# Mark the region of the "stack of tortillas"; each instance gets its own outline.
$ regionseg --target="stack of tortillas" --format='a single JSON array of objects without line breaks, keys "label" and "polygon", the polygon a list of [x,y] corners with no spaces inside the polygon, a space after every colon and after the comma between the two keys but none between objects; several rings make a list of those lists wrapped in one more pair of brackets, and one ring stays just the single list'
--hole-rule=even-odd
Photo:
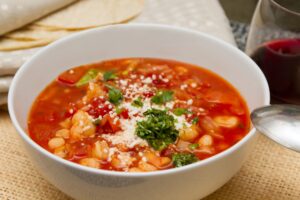
[{"label": "stack of tortillas", "polygon": [[143,9],[144,0],[81,0],[67,7],[37,21],[25,27],[6,34],[0,38],[0,51],[9,51],[32,48],[46,45],[53,41],[62,37],[78,31],[101,26],[110,24],[123,23],[137,16]]},{"label": "stack of tortillas", "polygon": [[[142,12],[144,5],[144,0],[42,0],[27,0],[23,2],[19,0],[7,0],[5,1],[0,1],[0,90],[0,107],[7,102],[7,93],[12,80],[12,77],[22,63],[36,51],[35,47],[39,47],[44,46],[64,36],[83,30],[106,25],[127,22]],[[23,27],[14,31],[10,31],[22,26]],[[61,9],[53,13],[53,11],[60,8]],[[39,20],[32,22],[38,18]],[[25,23],[29,25],[24,26]],[[43,18],[39,17],[46,16]]]},{"label": "stack of tortillas", "polygon": [[[0,0],[0,34],[6,33],[0,40],[0,110],[2,105],[5,105],[7,101],[7,93],[13,76],[20,66],[40,49],[35,47],[43,46],[63,36],[82,30],[104,25],[127,22],[130,23],[153,23],[173,25],[188,28],[207,33],[220,38],[234,45],[234,39],[227,19],[218,0],[190,0],[186,1],[182,0],[80,0],[82,1],[71,0]],[[19,27],[52,12],[59,8],[63,8],[17,31],[7,33],[15,28]],[[3,8],[10,12],[6,16],[4,15]],[[3,7],[3,2],[8,5],[9,9],[4,5]],[[24,19],[20,25],[20,18]],[[21,18],[20,15],[21,10],[23,14]],[[69,3],[74,3],[65,7]],[[13,24],[14,27],[8,26]],[[3,20],[6,18],[11,20]],[[18,14],[18,19],[15,18]],[[21,7],[25,9],[18,9]],[[30,13],[30,20],[28,14]]]}]

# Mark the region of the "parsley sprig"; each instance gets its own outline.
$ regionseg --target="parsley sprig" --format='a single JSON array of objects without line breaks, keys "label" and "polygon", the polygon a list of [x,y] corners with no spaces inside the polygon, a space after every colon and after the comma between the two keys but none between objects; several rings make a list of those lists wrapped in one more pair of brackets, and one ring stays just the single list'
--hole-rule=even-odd
[{"label": "parsley sprig", "polygon": [[172,155],[172,160],[173,164],[175,167],[179,167],[193,163],[199,160],[194,154],[190,153],[177,153]]},{"label": "parsley sprig", "polygon": [[199,119],[200,118],[196,117],[192,119],[192,124],[197,124],[199,121]]},{"label": "parsley sprig", "polygon": [[75,83],[76,87],[80,87],[87,84],[88,83],[92,80],[96,78],[99,73],[100,72],[96,69],[91,69],[89,70],[82,76],[78,82]]},{"label": "parsley sprig", "polygon": [[166,90],[164,91],[158,91],[155,96],[154,95],[151,99],[151,102],[156,104],[161,105],[165,103],[173,100],[173,93],[175,92]]},{"label": "parsley sprig", "polygon": [[123,99],[123,96],[121,90],[118,89],[110,85],[106,84],[105,86],[109,89],[108,93],[109,99],[110,102],[116,105],[119,105]]},{"label": "parsley sprig", "polygon": [[117,77],[116,74],[115,75],[113,71],[108,71],[103,74],[103,79],[106,83],[106,81],[115,79]]},{"label": "parsley sprig", "polygon": [[143,105],[142,98],[140,97],[136,98],[138,99],[133,100],[133,102],[131,104],[132,106],[137,107],[143,107]]},{"label": "parsley sprig", "polygon": [[173,110],[173,112],[176,116],[180,116],[184,114],[192,114],[192,112],[187,109],[183,108],[177,108]]},{"label": "parsley sprig", "polygon": [[156,150],[162,150],[168,146],[170,144],[175,142],[178,136],[178,130],[176,130],[175,125],[175,120],[173,116],[166,113],[168,112],[164,110],[152,109],[148,109],[144,114],[145,117],[146,115],[146,119],[137,123],[136,134],[140,137],[146,140],[149,144],[152,147]]}]

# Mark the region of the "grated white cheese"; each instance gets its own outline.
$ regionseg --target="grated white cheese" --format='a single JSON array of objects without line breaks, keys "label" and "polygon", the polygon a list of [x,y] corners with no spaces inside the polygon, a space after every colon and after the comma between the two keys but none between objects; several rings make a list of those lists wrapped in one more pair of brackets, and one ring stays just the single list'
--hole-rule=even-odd
[{"label": "grated white cheese", "polygon": [[110,162],[112,160],[112,156],[117,152],[121,152],[117,149],[119,148],[114,147],[110,147],[112,148],[109,148],[108,153],[108,159],[106,159]]},{"label": "grated white cheese", "polygon": [[148,78],[142,80],[143,83],[148,84],[152,83],[152,79],[150,77],[146,77]]},{"label": "grated white cheese", "polygon": [[185,90],[188,86],[187,84],[182,84],[180,87],[181,90]]},{"label": "grated white cheese", "polygon": [[161,80],[164,82],[167,83],[169,82],[169,79],[165,78]]},{"label": "grated white cheese", "polygon": [[124,97],[127,98],[131,98],[133,99],[137,97],[142,95],[142,94],[146,92],[151,91],[151,87],[150,89],[147,84],[142,85],[138,83],[135,83],[130,85],[125,89],[124,93]]},{"label": "grated white cheese", "polygon": [[142,157],[142,161],[147,162],[148,161],[146,157]]},{"label": "grated white cheese", "polygon": [[132,74],[131,73],[130,78],[134,79],[138,77],[136,76],[138,75]]},{"label": "grated white cheese", "polygon": [[178,130],[180,130],[184,127],[189,127],[193,124],[188,123],[187,120],[186,120],[184,115],[178,116],[177,116],[173,114],[171,114],[175,119],[176,120],[175,124],[175,128]]},{"label": "grated white cheese", "polygon": [[144,155],[143,152],[138,152],[138,155],[141,157]]},{"label": "grated white cheese", "polygon": [[115,117],[113,121],[113,124],[116,124],[119,119],[119,117]]},{"label": "grated white cheese", "polygon": [[88,130],[92,127],[89,125],[82,128],[82,130],[83,132]]},{"label": "grated white cheese", "polygon": [[116,146],[116,144],[125,144],[127,147],[132,148],[136,145],[144,146],[148,146],[147,142],[144,140],[140,138],[135,134],[136,120],[132,119],[128,120],[129,119],[121,119],[120,122],[123,130],[118,132],[114,134],[106,134],[102,136]]},{"label": "grated white cheese", "polygon": [[[148,77],[140,76],[141,82],[130,84],[124,80],[119,80],[119,83],[124,86],[127,84],[127,87],[124,87],[123,96],[124,94],[125,99],[119,106],[127,110],[128,111],[129,119],[121,119],[117,117],[115,110],[109,112],[109,115],[114,119],[113,123],[117,123],[118,120],[120,123],[121,130],[114,134],[103,134],[102,137],[113,144],[113,145],[122,144],[130,148],[132,148],[137,145],[142,146],[148,146],[147,141],[139,137],[135,134],[136,126],[137,122],[144,120],[143,113],[152,108],[163,110],[167,108],[170,110],[174,109],[175,101],[168,102],[164,105],[157,105],[151,103],[151,98],[142,99],[143,105],[142,107],[136,107],[131,105],[132,101],[126,101],[126,98],[131,99],[135,99],[138,97],[143,97],[143,93],[146,92],[156,90],[149,87],[148,83],[152,83],[153,80],[159,78],[168,83],[169,79],[165,79],[160,75],[157,77],[156,75],[152,75],[152,77]],[[167,112],[175,118],[175,129],[179,130],[186,126],[192,126],[187,121],[184,116],[176,116],[170,111]],[[139,154],[144,161],[145,159],[143,154]],[[109,154],[113,155],[115,153],[110,150]],[[185,83],[184,88],[188,87]],[[107,104],[110,102],[104,102]]]},{"label": "grated white cheese", "polygon": [[173,109],[175,102],[173,101],[168,102],[166,103],[166,107],[170,109]]},{"label": "grated white cheese", "polygon": [[126,86],[127,86],[128,82],[127,80],[121,80],[119,81],[121,85]]},{"label": "grated white cheese", "polygon": [[193,100],[192,99],[188,99],[190,100],[187,100],[186,104],[187,102],[187,105],[192,105],[193,104]]}]

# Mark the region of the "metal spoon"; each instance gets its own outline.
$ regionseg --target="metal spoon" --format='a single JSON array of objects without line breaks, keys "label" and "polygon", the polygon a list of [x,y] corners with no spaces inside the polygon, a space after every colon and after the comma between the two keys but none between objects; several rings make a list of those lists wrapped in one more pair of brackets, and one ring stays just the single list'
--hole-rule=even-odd
[{"label": "metal spoon", "polygon": [[292,105],[271,105],[263,107],[254,110],[251,114],[251,119],[253,124],[257,130],[276,142],[290,149],[300,152],[300,106]]}]

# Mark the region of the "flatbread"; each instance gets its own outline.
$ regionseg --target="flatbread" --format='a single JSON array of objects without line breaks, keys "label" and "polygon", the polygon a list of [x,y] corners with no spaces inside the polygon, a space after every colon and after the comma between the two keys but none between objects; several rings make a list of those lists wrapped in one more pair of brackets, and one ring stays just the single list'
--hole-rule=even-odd
[{"label": "flatbread", "polygon": [[0,0],[0,36],[10,31],[14,30],[23,26],[48,14],[54,11],[72,3],[77,0]]},{"label": "flatbread", "polygon": [[11,76],[3,76],[5,77],[0,77],[0,93],[4,93],[8,92],[9,88],[9,87],[11,84],[13,77]]},{"label": "flatbread", "polygon": [[35,25],[47,27],[52,27],[64,30],[77,30],[90,28],[100,26],[119,23],[126,21],[136,16],[143,10],[144,0],[82,0],[69,6],[62,10],[48,16],[36,22]]},{"label": "flatbread", "polygon": [[0,93],[0,109],[6,108],[5,107],[6,102],[7,104],[7,100],[8,96],[7,93]]},{"label": "flatbread", "polygon": [[25,41],[13,39],[8,38],[4,37],[3,36],[0,40],[0,51],[8,51],[24,49],[36,47],[43,46],[48,44],[52,41],[48,39],[40,40]]},{"label": "flatbread", "polygon": [[81,0],[63,9],[29,25],[24,28],[8,33],[2,37],[0,37],[0,51],[9,51],[25,49],[42,46],[46,45],[60,38],[81,30],[105,25],[125,22],[136,16],[142,11],[144,4],[144,0]]},{"label": "flatbread", "polygon": [[[4,37],[12,39],[25,41],[42,40],[46,40],[53,41],[60,38],[68,35],[77,31],[58,30],[51,30],[34,26],[30,26],[7,34]],[[0,47],[1,45],[1,39],[0,41]]]}]

